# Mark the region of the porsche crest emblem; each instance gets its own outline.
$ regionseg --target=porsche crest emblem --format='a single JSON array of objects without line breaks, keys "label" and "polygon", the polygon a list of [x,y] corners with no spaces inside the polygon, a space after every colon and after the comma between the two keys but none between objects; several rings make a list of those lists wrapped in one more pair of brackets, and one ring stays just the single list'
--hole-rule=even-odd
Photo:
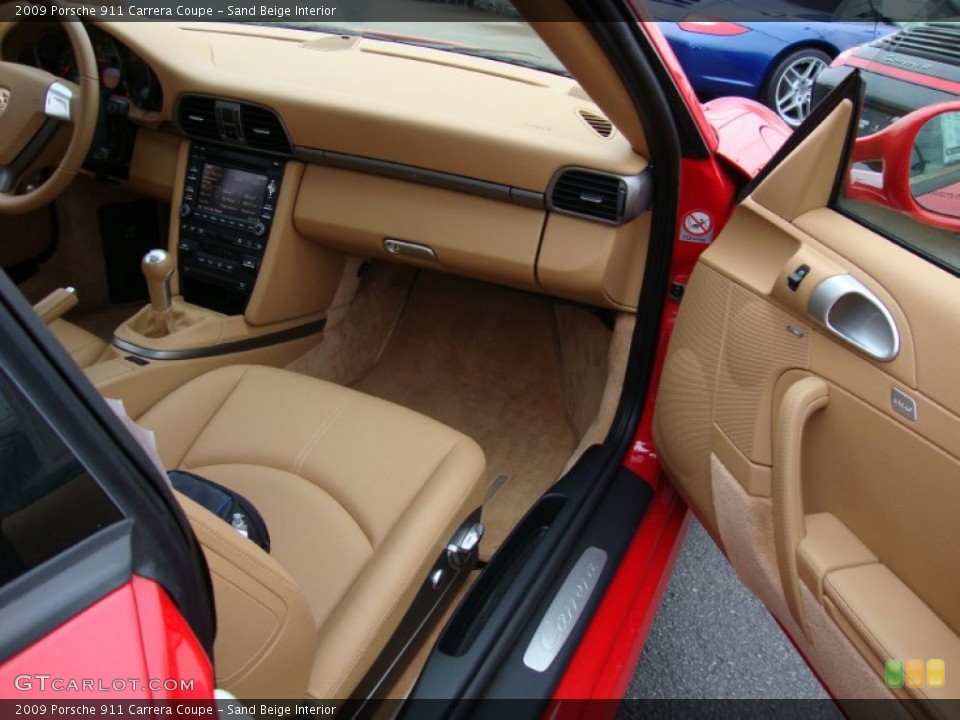
[{"label": "porsche crest emblem", "polygon": [[0,117],[2,117],[6,112],[9,106],[11,93],[10,90],[4,88],[0,88]]}]

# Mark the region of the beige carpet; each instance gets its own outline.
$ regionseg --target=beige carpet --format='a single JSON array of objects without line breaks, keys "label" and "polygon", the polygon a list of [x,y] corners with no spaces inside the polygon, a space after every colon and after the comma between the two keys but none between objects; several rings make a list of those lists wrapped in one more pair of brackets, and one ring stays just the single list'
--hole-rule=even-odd
[{"label": "beige carpet", "polygon": [[[308,352],[288,365],[287,369],[350,387],[369,371],[380,358],[399,321],[418,273],[414,268],[384,263],[373,263],[366,268],[362,281],[347,305],[328,313],[328,323],[319,343]],[[352,278],[341,284],[341,288],[351,282]]]},{"label": "beige carpet", "polygon": [[536,499],[555,481],[577,443],[566,414],[560,373],[553,306],[547,299],[456,277],[424,272],[419,275],[388,347],[374,367],[354,384],[358,390],[404,405],[457,429],[476,440],[486,453],[489,481],[503,475],[508,477],[484,507],[483,520],[488,529],[481,548],[483,557],[489,557]]}]

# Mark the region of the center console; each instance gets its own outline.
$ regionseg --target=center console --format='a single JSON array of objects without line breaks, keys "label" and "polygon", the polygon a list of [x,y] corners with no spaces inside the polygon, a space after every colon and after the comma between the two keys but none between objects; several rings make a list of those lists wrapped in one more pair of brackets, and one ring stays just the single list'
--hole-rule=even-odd
[{"label": "center console", "polygon": [[274,215],[284,169],[284,161],[219,147],[194,144],[189,153],[182,201],[178,251],[178,264],[181,294],[188,303],[229,315],[242,314],[245,310],[258,275]]}]

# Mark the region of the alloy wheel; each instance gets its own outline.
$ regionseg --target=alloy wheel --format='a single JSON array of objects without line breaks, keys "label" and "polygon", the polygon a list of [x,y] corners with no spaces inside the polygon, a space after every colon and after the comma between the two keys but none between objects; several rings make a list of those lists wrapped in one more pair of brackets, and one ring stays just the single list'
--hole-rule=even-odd
[{"label": "alloy wheel", "polygon": [[798,56],[782,68],[775,82],[774,108],[783,120],[792,127],[798,127],[811,111],[813,86],[817,76],[828,64],[818,55],[804,54]]}]

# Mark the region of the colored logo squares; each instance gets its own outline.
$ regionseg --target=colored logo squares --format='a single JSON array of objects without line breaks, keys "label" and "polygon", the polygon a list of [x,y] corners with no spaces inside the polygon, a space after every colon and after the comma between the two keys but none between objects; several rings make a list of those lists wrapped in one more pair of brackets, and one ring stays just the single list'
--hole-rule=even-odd
[{"label": "colored logo squares", "polygon": [[885,681],[888,688],[897,689],[905,686],[909,688],[921,688],[925,686],[932,688],[942,688],[945,684],[945,662],[940,659],[932,659],[925,662],[920,659],[909,659],[905,661],[898,659],[888,659],[885,664]]},{"label": "colored logo squares", "polygon": [[887,687],[892,688],[899,688],[904,686],[904,664],[902,660],[894,659],[887,659],[885,666],[885,679]]},{"label": "colored logo squares", "polygon": [[945,684],[945,661],[938,659],[928,660],[926,666],[927,686],[933,688],[942,688]]},{"label": "colored logo squares", "polygon": [[906,687],[911,688],[922,688],[924,684],[924,670],[925,664],[922,660],[916,659],[908,659],[905,664]]}]

